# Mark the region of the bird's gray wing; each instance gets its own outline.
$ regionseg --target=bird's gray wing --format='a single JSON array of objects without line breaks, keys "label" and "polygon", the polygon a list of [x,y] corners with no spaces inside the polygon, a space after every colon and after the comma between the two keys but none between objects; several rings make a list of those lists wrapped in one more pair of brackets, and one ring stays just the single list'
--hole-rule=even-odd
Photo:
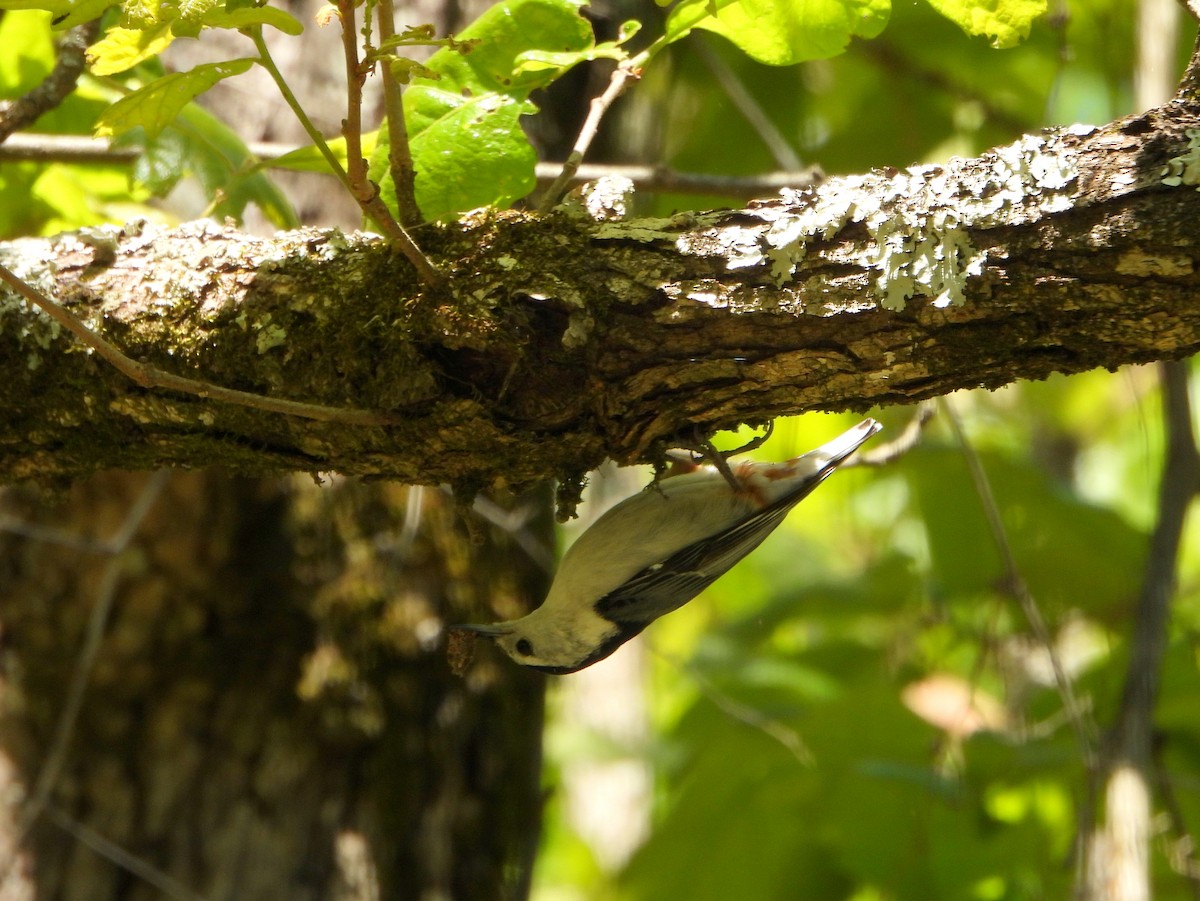
[{"label": "bird's gray wing", "polygon": [[791,509],[823,479],[823,475],[796,494],[781,499],[746,518],[734,526],[685,547],[662,562],[643,569],[595,603],[595,609],[598,614],[627,630],[631,628],[639,631],[655,619],[678,608],[693,598],[759,545],[783,520]]}]

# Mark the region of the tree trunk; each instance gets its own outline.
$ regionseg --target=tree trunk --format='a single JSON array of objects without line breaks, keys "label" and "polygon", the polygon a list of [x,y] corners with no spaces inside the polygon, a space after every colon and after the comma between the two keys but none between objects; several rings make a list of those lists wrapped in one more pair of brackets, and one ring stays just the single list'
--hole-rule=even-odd
[{"label": "tree trunk", "polygon": [[[23,788],[26,802],[8,811],[16,829],[24,812],[37,813],[0,895],[6,899],[271,898],[524,898],[538,832],[543,678],[486,656],[461,678],[451,674],[439,639],[444,621],[512,613],[540,601],[546,582],[545,559],[535,564],[520,546],[553,541],[546,496],[523,501],[532,517],[514,529],[482,528],[483,545],[475,546],[441,492],[336,479],[329,485],[250,481],[205,474],[172,474],[128,543],[104,547],[156,477],[109,474],[78,484],[51,509],[26,492],[6,491],[3,509],[26,525],[0,542],[5,701],[0,729],[5,757],[11,760],[6,797]],[[81,664],[89,671],[74,720],[72,682]],[[83,651],[89,632],[99,638],[93,663]]]}]

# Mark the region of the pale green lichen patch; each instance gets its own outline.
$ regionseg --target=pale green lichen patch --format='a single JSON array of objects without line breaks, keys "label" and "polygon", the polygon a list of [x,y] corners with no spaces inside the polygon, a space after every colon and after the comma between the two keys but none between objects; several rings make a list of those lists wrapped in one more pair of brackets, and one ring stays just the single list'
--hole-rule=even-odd
[{"label": "pale green lichen patch", "polygon": [[281,346],[287,342],[287,332],[284,327],[271,321],[272,317],[269,313],[264,319],[257,323],[256,345],[258,353],[262,354],[275,347]]},{"label": "pale green lichen patch", "polygon": [[1078,172],[1073,158],[1039,136],[1025,135],[1012,144],[992,150],[993,165],[970,196],[961,198],[960,212],[967,227],[1014,224],[1024,218],[1028,209],[1040,213],[1055,213],[1069,209],[1073,204]]},{"label": "pale green lichen patch", "polygon": [[728,270],[734,270],[744,268],[751,268],[763,263],[763,255],[759,242],[759,230],[739,226],[736,226],[721,230],[720,239],[724,245]]},{"label": "pale green lichen patch", "polygon": [[609,221],[623,219],[628,215],[628,210],[632,204],[635,192],[634,183],[626,177],[609,175],[582,185],[572,191],[564,203],[571,215],[584,215],[597,221]]},{"label": "pale green lichen patch", "polygon": [[933,305],[938,308],[965,303],[966,278],[981,275],[986,255],[973,247],[954,210],[940,209],[916,223],[906,222],[900,218],[879,213],[868,220],[868,230],[876,240],[877,251],[870,264],[881,273],[876,280],[877,295],[883,308],[900,311],[909,297],[919,294],[932,298]]},{"label": "pale green lichen patch", "polygon": [[[29,303],[6,287],[0,285],[0,334],[8,333],[14,335],[19,345],[25,349],[26,367],[31,371],[40,368],[42,361],[42,351],[50,347],[63,331],[62,326],[39,307]],[[22,275],[25,280],[38,290],[52,295],[56,288],[51,272],[43,267],[38,267],[42,277]],[[3,261],[6,266],[19,274],[25,268],[14,255],[4,255]]]},{"label": "pale green lichen patch", "polygon": [[1194,186],[1200,191],[1200,128],[1188,128],[1185,133],[1189,140],[1185,152],[1170,159],[1162,171],[1162,184],[1174,187],[1185,185]]},{"label": "pale green lichen patch", "polygon": [[844,179],[846,190],[822,193],[815,202],[783,213],[771,225],[764,236],[768,247],[767,256],[771,262],[771,276],[776,285],[780,286],[793,276],[796,268],[806,256],[808,243],[818,238],[828,240],[837,234],[858,210],[853,189],[861,186],[857,178]]},{"label": "pale green lichen patch", "polygon": [[[1074,202],[1079,176],[1072,157],[1053,142],[1038,136],[1026,136],[985,156],[985,164],[955,159],[946,166],[927,166],[831,180],[817,191],[783,192],[784,208],[765,208],[757,212],[770,223],[763,236],[772,279],[780,287],[792,278],[816,241],[830,241],[848,224],[863,222],[874,241],[872,248],[840,256],[841,261],[865,265],[880,273],[874,283],[876,298],[885,309],[899,310],[910,296],[928,296],[937,307],[964,303],[966,280],[982,274],[987,255],[973,246],[967,229],[1017,223],[1037,215],[1068,210]],[[730,269],[753,257],[743,249]]]}]

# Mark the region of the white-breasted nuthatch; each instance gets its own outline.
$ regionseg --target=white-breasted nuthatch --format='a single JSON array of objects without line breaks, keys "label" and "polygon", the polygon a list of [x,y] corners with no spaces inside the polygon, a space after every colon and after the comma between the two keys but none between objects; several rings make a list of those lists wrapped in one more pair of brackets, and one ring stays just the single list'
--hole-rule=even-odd
[{"label": "white-breasted nuthatch", "polygon": [[869,418],[819,448],[782,463],[741,462],[731,466],[738,490],[712,465],[664,479],[612,507],[587,529],[566,552],[544,604],[520,619],[488,625],[466,625],[454,627],[491,636],[515,662],[554,674],[572,673],[605,658],[657,618],[684,605],[753,550],[781,523],[788,513],[882,426]]}]

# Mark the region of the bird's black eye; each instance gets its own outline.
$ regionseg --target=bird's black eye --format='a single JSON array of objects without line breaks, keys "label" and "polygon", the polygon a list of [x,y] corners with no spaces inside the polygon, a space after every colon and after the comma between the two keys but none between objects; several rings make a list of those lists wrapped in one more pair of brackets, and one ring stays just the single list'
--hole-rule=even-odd
[{"label": "bird's black eye", "polygon": [[521,638],[515,644],[515,648],[518,653],[524,656],[533,656],[534,651],[531,642],[525,638]]}]

